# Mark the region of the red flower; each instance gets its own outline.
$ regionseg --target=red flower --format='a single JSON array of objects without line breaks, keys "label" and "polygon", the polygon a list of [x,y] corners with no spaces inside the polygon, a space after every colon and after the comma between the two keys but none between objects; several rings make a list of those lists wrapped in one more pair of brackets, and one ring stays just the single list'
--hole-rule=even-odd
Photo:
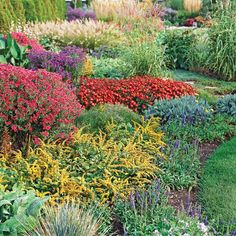
[{"label": "red flower", "polygon": [[79,116],[82,109],[80,104],[78,102],[75,94],[62,80],[61,76],[55,73],[47,72],[43,70],[35,71],[27,70],[20,67],[16,67],[9,65],[0,65],[0,118],[4,121],[6,125],[9,125],[14,132],[22,131],[23,132],[28,132],[35,135],[41,134],[45,135],[53,129],[58,129],[61,123],[65,124],[74,123],[74,120]]},{"label": "red flower", "polygon": [[185,83],[168,80],[164,80],[156,78],[149,76],[137,76],[132,78],[126,79],[117,80],[105,79],[96,79],[84,78],[86,77],[80,79],[80,84],[78,93],[78,97],[81,103],[84,107],[88,108],[97,104],[105,103],[118,104],[124,104],[135,111],[141,111],[149,104],[153,104],[155,99],[162,99],[166,98],[169,99],[186,95],[194,95],[195,93],[194,89],[189,85]]}]

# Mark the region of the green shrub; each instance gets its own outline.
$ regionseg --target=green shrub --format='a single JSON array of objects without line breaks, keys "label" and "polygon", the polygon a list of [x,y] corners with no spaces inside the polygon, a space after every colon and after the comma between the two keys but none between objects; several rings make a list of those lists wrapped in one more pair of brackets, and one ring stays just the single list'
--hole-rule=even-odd
[{"label": "green shrub", "polygon": [[66,11],[66,4],[64,0],[0,0],[0,33],[8,33],[12,28],[14,23],[14,27],[23,27],[26,21],[43,21],[61,19],[65,19]]},{"label": "green shrub", "polygon": [[187,56],[187,62],[190,69],[190,70],[194,70],[199,71],[197,70],[204,71],[204,70],[208,71],[207,65],[207,61],[209,56],[209,44],[208,33],[208,29],[198,29],[194,31],[195,36],[194,41],[190,46],[189,48],[189,52]]},{"label": "green shrub", "polygon": [[216,104],[216,112],[218,113],[227,114],[231,116],[236,116],[236,94],[234,95],[227,95],[219,99]]},{"label": "green shrub", "polygon": [[152,116],[159,117],[161,118],[163,123],[175,122],[179,123],[183,125],[188,124],[194,125],[207,121],[211,116],[212,115],[211,108],[207,102],[203,100],[199,100],[198,101],[196,97],[187,96],[177,99],[167,100],[163,100],[155,101],[154,105],[150,106],[149,107],[145,112],[146,117],[150,117]]},{"label": "green shrub", "polygon": [[24,228],[22,224],[27,224],[31,221],[31,224],[35,225],[36,219],[40,212],[43,205],[48,198],[41,199],[35,196],[35,194],[33,190],[27,192],[23,191],[18,188],[14,187],[12,192],[6,192],[0,191],[0,235],[6,236],[9,235],[20,235],[24,232]]},{"label": "green shrub", "polygon": [[170,0],[169,3],[170,7],[176,10],[183,10],[183,0]]},{"label": "green shrub", "polygon": [[94,59],[92,60],[93,68],[93,77],[96,78],[112,78],[114,79],[127,78],[131,76],[132,76],[132,66],[128,63],[118,58],[113,59],[111,58],[103,58],[99,59]]},{"label": "green shrub", "polygon": [[16,15],[19,22],[22,27],[24,25],[26,20],[25,17],[25,11],[24,6],[22,0],[11,0],[11,3],[13,7],[15,14]]},{"label": "green shrub", "polygon": [[167,73],[166,72],[165,57],[163,47],[159,46],[155,43],[146,42],[144,43],[138,44],[125,48],[123,53],[122,54],[121,59],[122,59],[127,63],[128,63],[132,66],[134,75],[147,75],[160,76]]},{"label": "green shrub", "polygon": [[25,15],[26,21],[32,21],[34,22],[38,20],[38,12],[37,14],[34,0],[21,0],[23,1],[23,5],[25,10]]},{"label": "green shrub", "polygon": [[16,19],[16,18],[14,14],[12,6],[10,2],[5,0],[0,0],[0,33],[4,33],[8,32],[13,22],[14,23]]},{"label": "green shrub", "polygon": [[191,45],[195,42],[195,37],[191,30],[168,30],[162,32],[164,33],[160,33],[157,39],[157,44],[165,46],[165,53],[166,63],[169,68],[177,68],[188,69],[189,67],[188,58]]},{"label": "green shrub", "polygon": [[66,5],[64,0],[57,0],[55,4],[56,4],[57,14],[56,13],[57,17],[57,18],[61,19],[65,19],[66,15]]},{"label": "green shrub", "polygon": [[222,79],[230,81],[232,80],[236,80],[236,46],[235,48],[236,36],[235,32],[236,30],[236,23],[235,18],[236,16],[235,11],[236,8],[232,7],[219,12],[216,18],[214,25],[210,28],[209,33],[209,54],[207,66],[211,71],[217,74],[222,77]]},{"label": "green shrub", "polygon": [[131,121],[134,121],[140,123],[141,119],[139,115],[135,113],[128,108],[122,105],[103,104],[105,105],[100,105],[93,108],[89,110],[84,110],[76,121],[76,126],[78,127],[89,126],[88,129],[93,132],[99,132],[99,130],[103,130],[104,131],[108,122],[113,122],[119,125],[120,124],[128,124],[133,122]]}]

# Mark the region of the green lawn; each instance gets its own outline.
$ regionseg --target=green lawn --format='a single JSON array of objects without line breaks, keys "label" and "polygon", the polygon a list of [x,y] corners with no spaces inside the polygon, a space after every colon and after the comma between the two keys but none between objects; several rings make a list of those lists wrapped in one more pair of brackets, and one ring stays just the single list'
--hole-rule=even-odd
[{"label": "green lawn", "polygon": [[236,137],[231,140],[221,145],[211,156],[206,163],[200,185],[199,199],[206,213],[210,218],[219,219],[229,225],[229,221],[232,228],[230,229],[236,230]]},{"label": "green lawn", "polygon": [[218,80],[214,78],[202,75],[198,73],[182,70],[174,70],[176,71],[172,71],[172,75],[175,80],[182,81],[190,81],[194,82],[193,86],[197,89],[202,96],[207,96],[207,94],[213,96],[217,96],[232,93],[236,93],[236,82],[228,82],[220,80]]}]

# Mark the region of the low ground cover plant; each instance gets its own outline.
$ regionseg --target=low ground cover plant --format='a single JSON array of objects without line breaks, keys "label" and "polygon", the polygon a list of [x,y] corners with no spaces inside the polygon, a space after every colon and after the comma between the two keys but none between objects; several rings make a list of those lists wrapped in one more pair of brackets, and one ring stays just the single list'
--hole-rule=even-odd
[{"label": "low ground cover plant", "polygon": [[228,235],[235,232],[236,227],[235,222],[236,218],[235,205],[235,170],[235,146],[236,140],[234,137],[232,140],[225,143],[214,152],[211,157],[206,163],[203,174],[200,184],[200,190],[199,197],[201,202],[208,217],[212,219],[216,219],[215,223],[215,227],[218,228],[219,232],[224,232]]},{"label": "low ground cover plant", "polygon": [[215,115],[208,121],[207,122],[196,125],[188,124],[181,125],[178,121],[176,122],[174,121],[168,124],[164,125],[163,130],[167,134],[172,136],[172,138],[186,140],[184,141],[191,142],[197,140],[202,143],[210,141],[210,142],[215,141],[219,141],[221,142],[228,139],[229,137],[233,137],[236,133],[236,128],[234,124],[235,122],[235,117],[230,116],[226,115],[222,115],[218,114],[220,115]]},{"label": "low ground cover plant", "polygon": [[119,104],[114,105],[110,104],[101,104],[103,105],[98,105],[94,107],[89,110],[83,110],[81,114],[76,120],[76,125],[78,128],[86,126],[86,131],[87,129],[91,132],[107,131],[106,130],[106,126],[109,122],[113,122],[116,124],[125,124],[127,125],[132,123],[133,122],[141,123],[141,118],[139,115],[123,105],[117,105]]},{"label": "low ground cover plant", "polygon": [[199,100],[198,98],[191,96],[185,96],[183,97],[178,99],[166,100],[155,101],[153,105],[148,107],[148,108],[145,112],[145,116],[147,117],[156,116],[161,118],[162,119],[162,123],[178,122],[183,125],[188,124],[194,125],[197,124],[206,122],[211,118],[213,109],[210,106],[207,102],[203,100]]},{"label": "low ground cover plant", "polygon": [[105,79],[101,79],[81,78],[78,93],[78,97],[81,104],[88,108],[95,106],[97,104],[109,103],[114,104],[123,104],[127,106],[132,110],[141,112],[142,110],[146,108],[148,104],[152,104],[155,99],[169,99],[186,95],[194,95],[195,93],[194,89],[189,85],[185,83],[177,82],[169,80],[164,80],[149,76],[137,76],[128,79],[116,80]]}]

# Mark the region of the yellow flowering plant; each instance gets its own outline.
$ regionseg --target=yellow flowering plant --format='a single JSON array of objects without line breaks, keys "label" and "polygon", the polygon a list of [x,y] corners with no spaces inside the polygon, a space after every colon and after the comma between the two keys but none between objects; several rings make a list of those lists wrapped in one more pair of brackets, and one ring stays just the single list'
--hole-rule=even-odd
[{"label": "yellow flowering plant", "polygon": [[41,142],[40,147],[30,149],[27,157],[24,157],[21,151],[16,152],[6,161],[4,153],[0,155],[0,161],[6,164],[0,168],[0,185],[9,187],[15,183],[21,183],[27,188],[34,188],[39,196],[51,195],[51,202],[62,201],[75,198],[84,202],[97,199],[100,203],[113,202],[117,194],[125,198],[132,191],[138,189],[142,189],[156,177],[156,173],[160,170],[156,164],[158,158],[165,158],[159,149],[165,145],[162,140],[163,136],[162,132],[158,131],[159,123],[159,118],[152,118],[138,123],[118,125],[113,122],[108,123],[105,131],[96,134],[83,132],[83,128],[74,133],[71,140],[67,140],[63,142],[59,140],[55,141]]}]

